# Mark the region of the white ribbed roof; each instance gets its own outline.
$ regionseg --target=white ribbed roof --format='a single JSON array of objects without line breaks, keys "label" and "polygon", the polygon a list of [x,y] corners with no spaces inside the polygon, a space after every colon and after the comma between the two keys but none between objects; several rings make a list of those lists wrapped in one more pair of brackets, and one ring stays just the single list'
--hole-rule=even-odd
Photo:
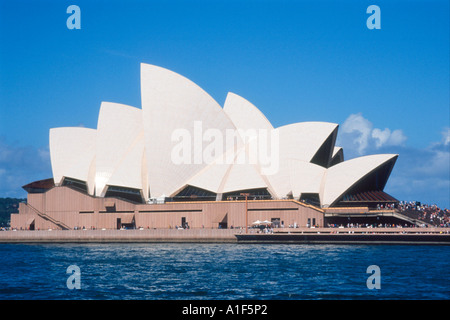
[{"label": "white ribbed roof", "polygon": [[[294,192],[291,182],[292,174],[292,160],[310,163],[316,153],[323,144],[326,139],[335,131],[338,125],[333,123],[319,122],[302,122],[280,127],[276,129],[279,133],[279,169],[278,174],[266,176],[276,194],[280,198],[286,197],[289,193]],[[297,194],[300,192],[296,190]]]},{"label": "white ribbed roof", "polygon": [[299,199],[302,193],[318,193],[321,200],[322,199],[324,176],[327,169],[321,166],[312,163],[299,160],[295,160],[291,159],[289,162],[290,172],[290,183],[292,187],[292,194],[294,198]]},{"label": "white ribbed roof", "polygon": [[143,189],[142,161],[144,150],[144,135],[142,121],[142,110],[126,105],[107,102],[102,102],[100,110],[97,128],[97,150],[96,163],[95,186],[97,196],[104,196],[107,185],[113,185],[139,189]]},{"label": "white ribbed roof", "polygon": [[[234,125],[217,102],[201,88],[188,79],[174,72],[153,65],[141,64],[141,89],[145,142],[149,183],[152,197],[171,194],[202,169],[208,165],[202,158],[202,153],[197,150],[206,148],[207,142],[202,143],[203,134],[209,129],[218,130],[225,136],[225,129],[234,129]],[[173,134],[181,130],[186,130],[191,136],[192,146],[191,163],[175,164],[172,156],[173,148],[177,143],[173,141]],[[200,139],[200,145],[194,143],[196,137]]]},{"label": "white ribbed roof", "polygon": [[274,129],[272,125],[260,110],[247,100],[243,98],[236,94],[229,92],[226,98],[223,110],[224,110],[234,124],[236,128],[244,130],[253,129],[259,130],[260,129],[270,130]]},{"label": "white ribbed roof", "polygon": [[283,126],[278,128],[280,141],[280,157],[283,159],[295,159],[310,162],[318,150],[329,136],[337,129],[338,125],[333,123],[323,122],[301,122]]},{"label": "white ribbed roof", "polygon": [[[280,127],[275,129],[259,109],[247,100],[233,93],[228,93],[223,110],[212,97],[192,81],[170,70],[147,64],[141,64],[141,87],[142,109],[110,102],[103,102],[100,108],[97,129],[77,128],[56,128],[50,130],[50,151],[54,180],[57,185],[66,177],[86,181],[89,193],[104,196],[109,185],[140,189],[145,199],[149,197],[174,196],[185,187],[189,185],[220,194],[242,190],[265,188],[276,198],[283,198],[291,194],[296,200],[304,193],[317,193],[323,206],[333,204],[367,175],[398,155],[375,155],[343,161],[343,149],[334,145],[338,128],[338,124],[323,122],[301,122]],[[327,168],[331,162],[336,163],[338,158],[341,162]]]},{"label": "white ribbed roof", "polygon": [[217,159],[218,160],[205,167],[196,174],[190,179],[186,183],[186,185],[191,185],[203,189],[216,193],[220,193],[223,188],[227,174],[230,170],[232,165],[233,164],[224,162],[224,156]]},{"label": "white ribbed roof", "polygon": [[88,192],[93,195],[94,189],[95,160],[96,150],[96,130],[82,127],[63,127],[50,129],[49,139],[50,155],[54,181],[57,186],[62,182],[63,177],[68,177],[87,182]]},{"label": "white ribbed roof", "polygon": [[327,206],[332,205],[337,200],[344,195],[346,191],[356,184],[360,180],[368,174],[372,172],[387,162],[399,156],[395,154],[379,154],[377,155],[372,155],[356,158],[339,163],[331,167],[326,171],[326,175],[322,205]]},{"label": "white ribbed roof", "polygon": [[341,147],[337,147],[335,146],[333,150],[332,158],[333,156],[333,158],[339,154],[339,153],[343,152],[343,148]]}]

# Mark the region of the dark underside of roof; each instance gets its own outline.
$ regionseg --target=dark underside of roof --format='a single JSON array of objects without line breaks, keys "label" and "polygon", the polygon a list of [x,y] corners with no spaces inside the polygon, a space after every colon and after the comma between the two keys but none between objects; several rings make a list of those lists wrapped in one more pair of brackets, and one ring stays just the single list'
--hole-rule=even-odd
[{"label": "dark underside of roof", "polygon": [[29,193],[42,193],[47,191],[55,186],[53,178],[48,178],[50,179],[46,179],[35,181],[23,186],[22,188]]},{"label": "dark underside of roof", "polygon": [[359,181],[342,196],[333,206],[344,206],[367,205],[371,207],[378,204],[391,203],[396,203],[399,201],[383,191],[394,166],[397,158],[395,157],[374,170]]}]

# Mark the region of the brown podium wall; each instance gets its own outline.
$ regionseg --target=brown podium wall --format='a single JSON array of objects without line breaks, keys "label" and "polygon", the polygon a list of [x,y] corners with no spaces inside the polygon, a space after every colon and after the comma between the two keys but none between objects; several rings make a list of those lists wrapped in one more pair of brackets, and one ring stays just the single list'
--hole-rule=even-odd
[{"label": "brown podium wall", "polygon": [[[28,204],[21,203],[19,207],[19,214],[11,214],[11,228],[26,230],[30,228],[30,221],[34,221],[35,230],[56,229],[62,229],[54,221],[60,222],[70,229],[78,228],[117,229],[117,219],[120,219],[122,225],[132,225],[136,227],[166,229],[181,225],[184,217],[190,228],[218,228],[220,223],[226,223],[227,227],[246,227],[246,201],[179,202],[160,204],[137,204],[114,198],[104,198],[94,197],[65,186],[53,188],[44,193],[28,194]],[[324,214],[322,210],[291,200],[248,200],[248,225],[257,220],[269,220],[276,218],[283,222],[285,227],[295,224],[301,227],[306,227],[309,218],[312,224],[314,218],[317,225],[323,226]]]}]

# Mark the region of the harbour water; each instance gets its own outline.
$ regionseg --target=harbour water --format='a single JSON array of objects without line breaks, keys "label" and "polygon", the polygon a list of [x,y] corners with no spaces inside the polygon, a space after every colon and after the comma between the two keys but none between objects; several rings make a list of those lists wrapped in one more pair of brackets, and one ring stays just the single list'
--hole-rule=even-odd
[{"label": "harbour water", "polygon": [[[179,300],[217,299],[224,300],[250,299],[265,300],[368,299],[450,299],[450,282],[448,278],[450,267],[450,246],[407,245],[307,245],[222,243],[212,244],[188,243],[109,243],[103,244],[0,244],[0,300],[43,299],[47,300],[62,299]],[[368,284],[375,275],[367,272],[369,266],[376,266],[380,269],[375,280],[381,287],[370,289]],[[67,273],[69,266],[79,267],[79,274]],[[79,289],[73,287],[74,282],[79,284]]]}]

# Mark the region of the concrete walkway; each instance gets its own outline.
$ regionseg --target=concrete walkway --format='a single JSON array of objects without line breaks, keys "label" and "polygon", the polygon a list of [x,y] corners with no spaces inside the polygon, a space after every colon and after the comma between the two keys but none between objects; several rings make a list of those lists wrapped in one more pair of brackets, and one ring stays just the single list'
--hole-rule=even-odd
[{"label": "concrete walkway", "polygon": [[181,242],[237,242],[235,235],[240,230],[236,229],[162,229],[145,229],[141,230],[138,229],[134,230],[59,230],[19,231],[0,231],[0,243],[28,243],[39,242],[43,243],[80,242]]},{"label": "concrete walkway", "polygon": [[[165,242],[230,243],[234,243],[238,241],[236,235],[245,234],[245,229],[158,229],[112,230],[68,230],[0,231],[0,243],[67,243],[88,242],[92,243],[99,242]],[[450,228],[284,228],[274,229],[274,235],[313,235],[320,236],[323,242],[333,243],[337,239],[336,235],[408,235],[443,235],[450,236]],[[264,233],[257,233],[258,229],[249,229],[249,235],[264,235]]]}]

